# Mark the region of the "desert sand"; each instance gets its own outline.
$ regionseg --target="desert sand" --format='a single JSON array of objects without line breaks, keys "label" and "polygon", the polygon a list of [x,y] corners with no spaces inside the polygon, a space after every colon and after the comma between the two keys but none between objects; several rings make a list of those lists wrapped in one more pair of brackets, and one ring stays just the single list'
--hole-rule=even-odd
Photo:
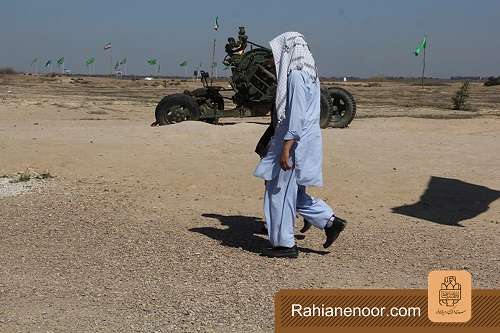
[{"label": "desert sand", "polygon": [[312,229],[297,241],[301,252],[298,260],[268,259],[259,255],[269,242],[261,235],[263,182],[251,175],[259,157],[253,151],[256,142],[265,129],[268,118],[225,119],[222,126],[193,122],[150,128],[156,103],[164,95],[192,88],[200,83],[176,80],[146,82],[95,78],[0,76],[0,174],[14,180],[18,172],[47,172],[55,178],[33,180],[21,191],[8,181],[0,182],[0,243],[0,331],[92,332],[161,332],[184,331],[219,332],[254,332],[273,331],[273,295],[283,288],[426,288],[428,271],[439,269],[466,269],[472,273],[474,288],[500,288],[500,267],[500,87],[485,87],[475,82],[471,89],[472,111],[450,111],[450,98],[460,84],[450,83],[422,88],[406,82],[350,83],[347,87],[358,100],[358,116],[348,129],[323,129],[325,186],[311,193],[327,200],[350,225],[328,252],[322,248],[323,231]]}]

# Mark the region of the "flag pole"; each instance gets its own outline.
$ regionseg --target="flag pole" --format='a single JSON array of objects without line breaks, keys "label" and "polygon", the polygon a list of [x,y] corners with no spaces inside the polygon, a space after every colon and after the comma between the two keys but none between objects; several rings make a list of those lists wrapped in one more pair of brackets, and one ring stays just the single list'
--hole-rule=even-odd
[{"label": "flag pole", "polygon": [[213,45],[212,54],[211,69],[211,73],[210,75],[211,79],[211,83],[213,83],[214,69],[215,54],[216,44],[216,38],[214,38]]},{"label": "flag pole", "polygon": [[[421,87],[424,88],[424,79],[425,75],[426,61],[426,51],[427,45],[425,45],[423,52],[424,52],[423,57],[422,75],[421,80]],[[425,36],[426,44],[427,42],[427,36]]]},{"label": "flag pole", "polygon": [[113,70],[112,71],[113,66],[112,53],[112,46],[110,49],[110,76],[112,76]]}]

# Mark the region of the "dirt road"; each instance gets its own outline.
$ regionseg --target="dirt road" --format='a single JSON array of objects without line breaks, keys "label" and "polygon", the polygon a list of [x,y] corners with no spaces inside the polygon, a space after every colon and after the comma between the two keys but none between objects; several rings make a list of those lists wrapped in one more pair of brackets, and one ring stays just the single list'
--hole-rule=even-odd
[{"label": "dirt road", "polygon": [[[57,178],[40,180],[32,191],[0,198],[0,332],[13,331],[148,331],[168,332],[175,331],[273,331],[273,294],[283,288],[425,288],[428,271],[436,269],[466,269],[472,272],[475,288],[499,288],[500,196],[500,118],[488,114],[474,119],[430,119],[394,118],[356,119],[348,130],[323,130],[325,151],[324,171],[325,187],[312,191],[333,205],[337,213],[351,223],[328,253],[322,249],[323,233],[314,229],[297,241],[301,251],[299,260],[266,259],[258,255],[268,244],[265,235],[260,235],[263,183],[251,175],[258,160],[252,149],[266,125],[251,123],[215,126],[193,121],[154,129],[147,125],[153,120],[150,105],[135,100],[103,100],[88,96],[66,98],[59,92],[42,93],[40,85],[32,85],[29,92],[17,92],[14,83],[4,83],[0,97],[0,174],[12,175],[30,168],[39,172],[48,171]],[[363,113],[369,114],[369,104],[359,103]]]}]

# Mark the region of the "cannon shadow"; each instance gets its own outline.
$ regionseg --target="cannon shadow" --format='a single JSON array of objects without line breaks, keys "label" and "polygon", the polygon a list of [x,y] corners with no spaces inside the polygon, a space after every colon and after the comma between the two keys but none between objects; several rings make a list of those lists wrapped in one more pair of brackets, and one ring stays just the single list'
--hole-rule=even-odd
[{"label": "cannon shadow", "polygon": [[419,202],[409,205],[405,205],[392,208],[393,213],[414,217],[436,223],[445,225],[463,227],[460,222],[466,220],[471,219],[485,212],[489,209],[489,205],[500,197],[500,191],[494,190],[484,186],[468,183],[460,180],[433,176],[430,179],[427,188],[422,195]]},{"label": "cannon shadow", "polygon": [[[202,227],[189,229],[189,231],[199,233],[211,238],[219,241],[221,245],[236,248],[240,248],[246,251],[258,254],[262,254],[270,245],[267,239],[259,235],[264,235],[263,231],[264,223],[260,218],[252,216],[236,215],[225,215],[209,213],[203,213],[203,217],[215,219],[219,221],[222,225],[228,227],[223,229],[212,227]],[[312,253],[322,255],[330,253],[325,251],[319,251],[307,248],[298,247],[300,252],[307,253]]]}]

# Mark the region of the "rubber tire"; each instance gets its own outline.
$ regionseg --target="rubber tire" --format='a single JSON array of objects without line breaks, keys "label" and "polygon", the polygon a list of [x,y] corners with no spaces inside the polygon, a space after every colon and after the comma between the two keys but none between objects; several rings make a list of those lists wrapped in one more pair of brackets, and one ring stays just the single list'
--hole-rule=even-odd
[{"label": "rubber tire", "polygon": [[320,103],[321,107],[320,112],[320,128],[324,129],[325,128],[329,128],[332,117],[332,113],[329,107],[328,98],[325,91],[324,93],[323,89],[321,92]]},{"label": "rubber tire", "polygon": [[[216,98],[212,99],[211,100],[212,103],[217,104],[217,110],[222,113],[223,113],[224,109],[224,101],[223,97],[219,94]],[[219,124],[219,117],[215,117],[217,118],[212,118],[204,119],[203,121],[210,124],[217,125]]]},{"label": "rubber tire", "polygon": [[268,109],[267,111],[263,110],[257,110],[259,111],[252,110],[251,113],[252,115],[250,116],[255,117],[263,117],[268,115],[270,111]]},{"label": "rubber tire", "polygon": [[275,107],[275,103],[273,102],[272,104],[266,105],[259,105],[258,107],[254,108],[250,107],[252,117],[263,117],[269,115],[269,113],[273,111]]},{"label": "rubber tire", "polygon": [[159,126],[171,124],[166,117],[167,115],[167,110],[171,107],[177,105],[181,106],[189,110],[190,115],[189,120],[193,120],[196,121],[200,119],[201,112],[199,107],[194,98],[188,95],[181,93],[165,96],[158,104],[155,110],[155,117],[157,122]]},{"label": "rubber tire", "polygon": [[338,128],[344,128],[348,127],[353,120],[355,116],[356,112],[356,102],[352,94],[346,90],[342,88],[336,87],[332,87],[327,90],[329,98],[338,97],[342,99],[346,107],[345,111],[344,116],[339,119],[332,111],[332,117],[331,127]]}]

